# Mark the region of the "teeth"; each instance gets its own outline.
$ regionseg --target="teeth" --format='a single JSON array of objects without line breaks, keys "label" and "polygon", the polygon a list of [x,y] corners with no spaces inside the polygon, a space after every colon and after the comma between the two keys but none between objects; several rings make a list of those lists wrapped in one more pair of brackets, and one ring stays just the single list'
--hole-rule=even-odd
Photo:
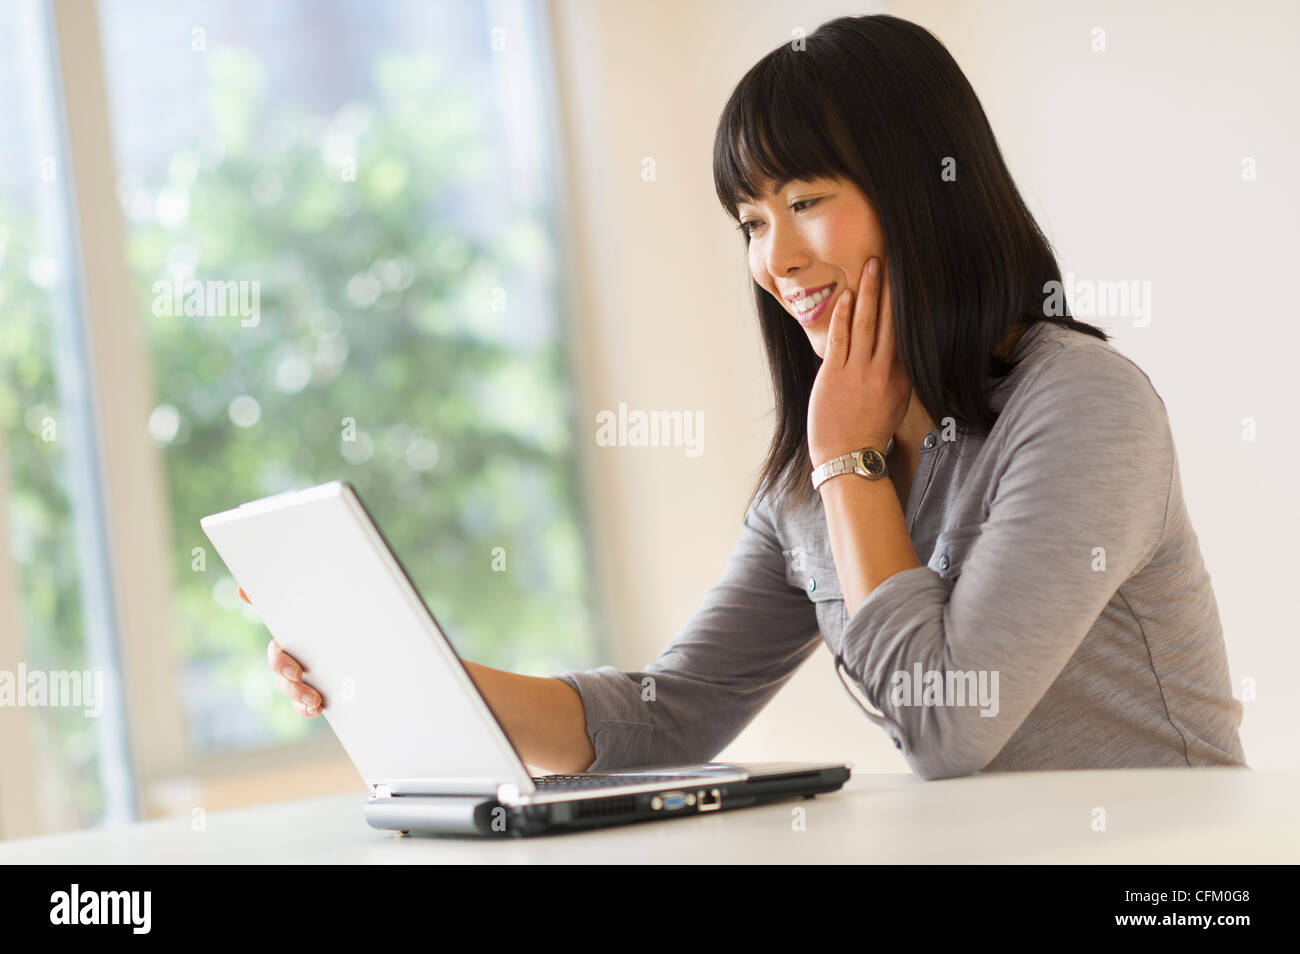
[{"label": "teeth", "polygon": [[794,304],[795,309],[801,313],[805,313],[814,308],[822,302],[832,289],[828,287],[819,292],[800,300],[796,301]]}]

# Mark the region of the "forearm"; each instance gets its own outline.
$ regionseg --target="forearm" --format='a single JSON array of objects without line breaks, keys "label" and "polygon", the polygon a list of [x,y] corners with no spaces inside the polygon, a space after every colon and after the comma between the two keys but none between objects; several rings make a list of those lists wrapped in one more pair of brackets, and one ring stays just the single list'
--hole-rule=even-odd
[{"label": "forearm", "polygon": [[527,676],[495,669],[470,662],[464,662],[468,672],[525,762],[561,774],[584,772],[595,759],[595,752],[587,735],[585,715],[581,698],[574,689],[559,679]]},{"label": "forearm", "polygon": [[895,574],[921,565],[917,558],[895,488],[888,477],[872,481],[850,474],[829,479],[819,488],[827,521],[832,553],[848,614],[852,616],[875,588]]}]

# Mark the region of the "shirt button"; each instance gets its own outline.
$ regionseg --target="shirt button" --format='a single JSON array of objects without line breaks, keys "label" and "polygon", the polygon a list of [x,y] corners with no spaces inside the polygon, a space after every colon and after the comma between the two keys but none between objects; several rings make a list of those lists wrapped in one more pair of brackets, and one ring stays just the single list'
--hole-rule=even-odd
[{"label": "shirt button", "polygon": [[927,434],[923,442],[923,448],[928,449],[933,448],[937,440],[933,434]]},{"label": "shirt button", "polygon": [[941,570],[948,570],[950,563],[949,557],[947,553],[942,555],[942,556],[939,562],[939,566]]},{"label": "shirt button", "polygon": [[808,592],[814,592],[817,584],[815,578],[810,577],[808,580],[807,587]]}]

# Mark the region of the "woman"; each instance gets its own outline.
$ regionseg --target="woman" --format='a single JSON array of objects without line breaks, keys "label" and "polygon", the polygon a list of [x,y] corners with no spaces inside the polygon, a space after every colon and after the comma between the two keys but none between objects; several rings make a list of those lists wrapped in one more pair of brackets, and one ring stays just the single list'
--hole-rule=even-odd
[{"label": "woman", "polygon": [[[1104,331],[1058,313],[1059,266],[1008,173],[982,107],[956,63],[932,34],[906,21],[884,15],[830,20],[796,48],[782,45],[744,76],[723,111],[714,146],[714,177],[719,199],[742,231],[779,414],[772,445],[723,575],[671,646],[642,673],[603,668],[539,679],[466,664],[526,762],[563,773],[711,759],[740,732],[823,639],[868,706],[863,708],[925,779],[1001,770],[1245,764],[1217,606],[1186,509],[1166,409],[1144,372],[1111,346]],[[322,700],[273,642],[270,663],[300,712],[315,716]]]}]

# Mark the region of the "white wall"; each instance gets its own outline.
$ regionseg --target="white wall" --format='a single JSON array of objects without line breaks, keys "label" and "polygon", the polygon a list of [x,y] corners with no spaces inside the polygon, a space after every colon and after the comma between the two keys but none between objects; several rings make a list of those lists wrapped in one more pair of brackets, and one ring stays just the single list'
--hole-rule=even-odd
[{"label": "white wall", "polygon": [[[1255,679],[1258,699],[1247,703],[1242,735],[1248,759],[1257,768],[1298,764],[1287,685],[1300,660],[1300,628],[1290,604],[1291,547],[1297,538],[1296,448],[1287,431],[1284,366],[1297,354],[1296,308],[1283,285],[1297,248],[1297,131],[1297,5],[1256,2],[1247,16],[1206,3],[1153,3],[1134,13],[1124,3],[916,2],[857,4],[723,0],[642,4],[557,0],[552,5],[570,182],[575,301],[574,325],[583,417],[592,422],[587,464],[611,663],[633,669],[654,658],[679,630],[723,568],[770,435],[772,402],[739,238],[712,191],[711,146],[717,116],[740,75],[775,45],[838,15],[886,11],[922,23],[947,45],[979,94],[1019,187],[1060,255],[1062,270],[1086,279],[1151,281],[1152,313],[1146,328],[1124,319],[1096,319],[1146,371],[1170,409],[1187,501],[1218,596],[1234,680]],[[859,714],[836,679],[823,648],[726,754],[730,758],[848,758],[862,771],[907,771],[899,752]],[[595,447],[594,415],[622,401],[634,408],[703,411],[705,454],[692,460],[679,449]],[[1241,182],[1241,161],[1255,157],[1259,181]],[[1242,440],[1242,418],[1254,418],[1258,439]],[[655,159],[656,181],[642,181],[642,159]],[[1093,52],[1094,27],[1105,29],[1106,52]]]}]

